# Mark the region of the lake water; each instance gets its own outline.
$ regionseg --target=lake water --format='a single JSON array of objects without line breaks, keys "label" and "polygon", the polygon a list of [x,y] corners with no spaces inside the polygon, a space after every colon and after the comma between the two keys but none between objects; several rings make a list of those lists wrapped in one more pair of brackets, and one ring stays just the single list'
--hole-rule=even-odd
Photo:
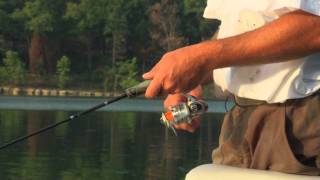
[{"label": "lake water", "polygon": [[[211,152],[218,144],[218,137],[225,107],[223,102],[209,102],[209,112],[203,116],[200,129],[194,133],[178,132],[178,138],[169,130],[165,129],[159,122],[162,107],[160,101],[153,101],[138,99],[131,99],[116,103],[100,111],[92,113],[80,119],[72,121],[47,132],[0,151],[0,180],[96,180],[106,179],[115,180],[169,180],[184,179],[185,175],[189,170],[198,165],[211,162]],[[66,119],[72,114],[88,108],[104,100],[92,98],[6,97],[0,96],[0,143],[2,144],[12,139],[33,131],[50,124]]]}]

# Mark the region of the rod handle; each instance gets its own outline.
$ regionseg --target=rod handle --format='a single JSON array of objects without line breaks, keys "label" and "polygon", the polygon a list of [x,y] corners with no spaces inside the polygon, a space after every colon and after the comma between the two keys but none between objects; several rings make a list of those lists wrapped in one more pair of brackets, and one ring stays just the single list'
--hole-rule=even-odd
[{"label": "rod handle", "polygon": [[151,82],[151,80],[147,80],[145,81],[144,81],[135,86],[129,88],[125,90],[125,94],[126,93],[128,97],[134,97],[142,94],[145,93],[146,89],[147,89]]}]

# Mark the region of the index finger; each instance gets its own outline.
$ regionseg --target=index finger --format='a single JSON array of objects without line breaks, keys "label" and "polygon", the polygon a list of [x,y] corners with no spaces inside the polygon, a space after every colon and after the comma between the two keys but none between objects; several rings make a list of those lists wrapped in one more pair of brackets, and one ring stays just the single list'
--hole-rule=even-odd
[{"label": "index finger", "polygon": [[147,89],[145,95],[146,98],[154,98],[160,95],[161,90],[162,86],[162,82],[161,82],[160,78],[155,77],[151,82],[151,83]]},{"label": "index finger", "polygon": [[155,65],[154,66],[150,71],[149,71],[143,74],[143,78],[147,80],[149,80],[153,79],[158,69],[159,63],[159,62]]}]

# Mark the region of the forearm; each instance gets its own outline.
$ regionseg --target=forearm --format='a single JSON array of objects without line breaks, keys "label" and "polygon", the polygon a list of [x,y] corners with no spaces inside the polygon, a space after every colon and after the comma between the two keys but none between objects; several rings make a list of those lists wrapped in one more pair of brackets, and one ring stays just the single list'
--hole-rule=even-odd
[{"label": "forearm", "polygon": [[248,65],[272,63],[284,61],[295,58],[303,57],[320,51],[320,17],[309,14],[302,11],[295,11],[279,18],[279,19],[256,30],[232,37],[215,41],[211,41],[205,42],[199,45],[200,52],[205,57],[202,59],[206,60],[208,70],[231,66]]}]

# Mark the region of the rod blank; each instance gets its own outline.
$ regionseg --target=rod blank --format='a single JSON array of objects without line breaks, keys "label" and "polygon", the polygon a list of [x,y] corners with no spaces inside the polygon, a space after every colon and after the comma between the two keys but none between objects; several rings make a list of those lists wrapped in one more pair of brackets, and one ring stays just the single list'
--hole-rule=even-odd
[{"label": "rod blank", "polygon": [[97,105],[89,109],[73,115],[69,116],[69,118],[58,122],[47,126],[35,131],[31,133],[17,138],[12,140],[5,144],[0,146],[0,150],[4,149],[19,142],[23,141],[29,138],[54,128],[60,125],[79,118],[83,116],[99,109],[103,107],[118,101],[127,97],[135,97],[144,93],[149,85],[151,81],[149,80],[141,83],[133,87],[127,89],[124,93],[119,96],[103,102],[103,103]]}]

